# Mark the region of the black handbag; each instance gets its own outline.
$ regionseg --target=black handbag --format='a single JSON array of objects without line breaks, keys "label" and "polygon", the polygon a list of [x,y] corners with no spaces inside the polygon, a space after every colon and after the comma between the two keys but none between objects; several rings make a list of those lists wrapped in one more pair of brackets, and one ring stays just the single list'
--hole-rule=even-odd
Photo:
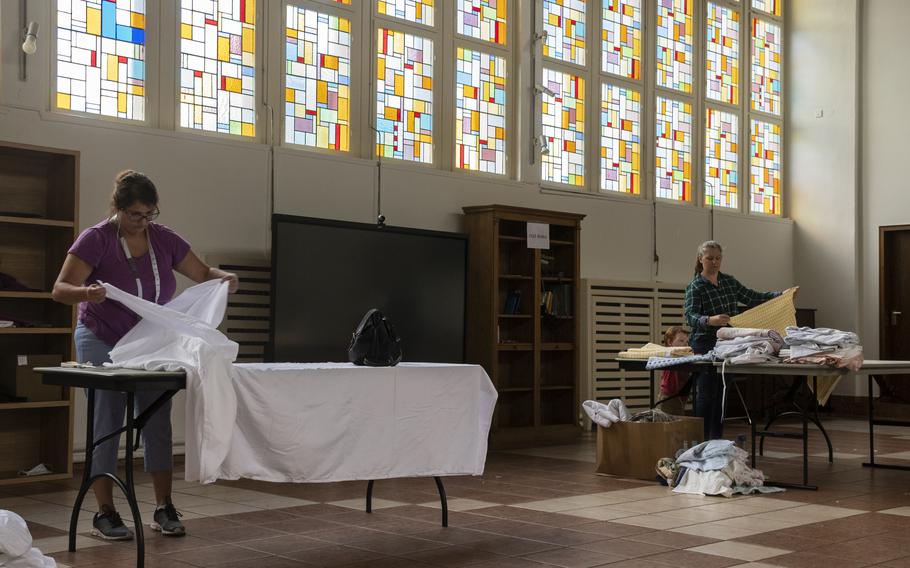
[{"label": "black handbag", "polygon": [[360,366],[395,366],[402,360],[402,353],[400,340],[391,322],[376,308],[368,310],[354,331],[348,351],[349,361]]}]

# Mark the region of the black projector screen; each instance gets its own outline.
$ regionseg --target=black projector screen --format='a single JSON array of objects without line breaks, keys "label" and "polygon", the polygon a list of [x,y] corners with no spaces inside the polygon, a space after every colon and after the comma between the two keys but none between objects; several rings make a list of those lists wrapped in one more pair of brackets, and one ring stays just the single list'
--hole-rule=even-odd
[{"label": "black projector screen", "polygon": [[347,349],[354,329],[368,309],[377,308],[392,322],[401,340],[404,361],[462,363],[464,359],[464,338],[467,236],[463,234],[418,230],[281,215],[272,215],[272,273],[270,338],[267,359],[276,362],[320,362],[347,361]]}]

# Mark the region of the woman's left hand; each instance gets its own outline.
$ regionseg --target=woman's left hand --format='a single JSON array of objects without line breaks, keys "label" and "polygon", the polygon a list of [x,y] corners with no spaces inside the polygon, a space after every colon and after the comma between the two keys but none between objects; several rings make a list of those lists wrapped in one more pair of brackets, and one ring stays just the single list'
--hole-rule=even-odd
[{"label": "woman's left hand", "polygon": [[239,280],[236,274],[232,273],[226,273],[221,279],[221,281],[225,281],[229,283],[229,293],[235,293],[239,288]]}]

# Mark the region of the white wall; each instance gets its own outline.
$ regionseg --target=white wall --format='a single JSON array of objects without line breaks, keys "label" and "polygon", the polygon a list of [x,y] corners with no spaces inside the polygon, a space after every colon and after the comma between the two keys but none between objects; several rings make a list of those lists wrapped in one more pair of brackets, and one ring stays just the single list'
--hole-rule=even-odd
[{"label": "white wall", "polygon": [[[857,220],[858,203],[857,182],[857,67],[858,0],[801,0],[790,3],[789,70],[789,117],[786,133],[789,150],[788,184],[791,189],[790,212],[795,221],[794,252],[796,281],[801,287],[797,301],[800,306],[816,308],[816,325],[844,329],[858,329],[858,253],[859,238]],[[852,383],[843,382],[838,392],[851,395],[855,389]]]},{"label": "white wall", "polygon": [[[18,80],[18,3],[2,1],[0,8],[0,140],[81,150],[80,227],[85,227],[103,218],[114,173],[128,167],[145,171],[155,180],[162,194],[161,221],[185,235],[201,255],[216,253],[263,253],[269,248],[270,150],[268,145],[221,140],[194,134],[121,125],[97,119],[66,117],[49,110],[49,23],[46,3],[30,2],[30,18],[40,20],[43,34],[39,54],[29,60],[29,80]],[[641,200],[597,197],[542,190],[535,184],[511,180],[493,180],[396,164],[384,164],[382,203],[389,224],[452,231],[460,230],[462,206],[496,203],[583,213],[582,277],[685,282],[690,278],[696,245],[710,236],[709,211],[694,206],[662,203],[656,207],[658,264],[653,263],[654,206]],[[274,152],[275,212],[365,222],[374,222],[376,163],[366,160],[320,155],[279,147]],[[716,213],[713,236],[726,246],[726,268],[749,286],[760,289],[781,289],[793,284],[793,223],[788,220],[756,218],[727,213]],[[83,447],[82,396],[78,396],[76,447]],[[175,439],[183,439],[181,400],[174,413]],[[528,145],[519,143],[523,160]]]}]

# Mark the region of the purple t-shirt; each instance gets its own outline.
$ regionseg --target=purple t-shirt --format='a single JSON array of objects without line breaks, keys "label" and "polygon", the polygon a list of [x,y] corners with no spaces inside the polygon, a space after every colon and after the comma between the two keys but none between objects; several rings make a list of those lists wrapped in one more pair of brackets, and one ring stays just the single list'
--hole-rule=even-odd
[{"label": "purple t-shirt", "polygon": [[[94,268],[86,281],[86,286],[100,281],[111,284],[128,293],[138,294],[136,281],[120,242],[116,225],[106,220],[83,231],[68,251]],[[139,322],[139,316],[116,301],[107,299],[100,303],[83,302],[78,305],[79,320],[100,339],[112,347]],[[159,304],[164,304],[171,300],[176,290],[176,279],[172,270],[183,260],[190,249],[190,244],[172,230],[160,224],[149,223],[148,228],[149,239],[156,255],[160,282]],[[143,298],[149,301],[155,301],[155,283],[150,254],[146,253],[134,259],[142,286]]]}]

